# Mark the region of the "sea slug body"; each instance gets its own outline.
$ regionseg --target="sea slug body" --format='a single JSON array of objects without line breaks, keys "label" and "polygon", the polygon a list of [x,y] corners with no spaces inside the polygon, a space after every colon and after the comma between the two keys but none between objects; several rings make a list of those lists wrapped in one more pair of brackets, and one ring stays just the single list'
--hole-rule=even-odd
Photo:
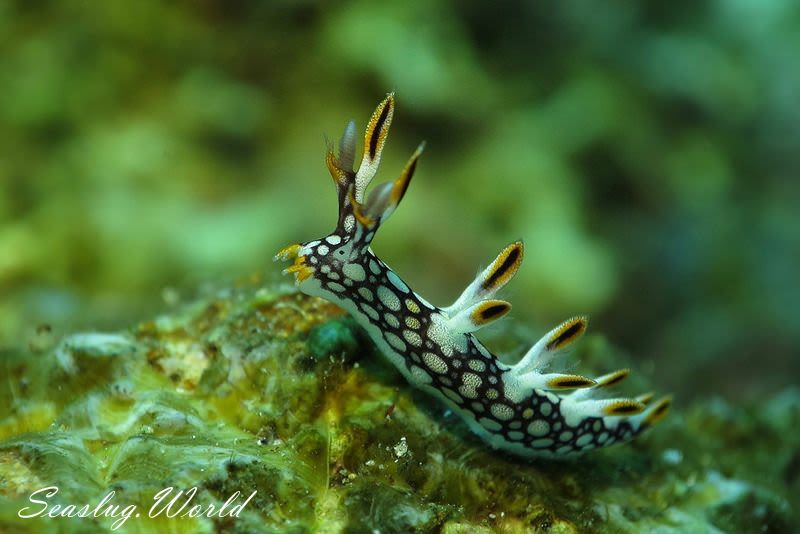
[{"label": "sea slug body", "polygon": [[630,374],[625,368],[594,379],[578,375],[549,373],[545,369],[556,355],[583,334],[587,326],[586,317],[574,317],[550,331],[513,366],[502,363],[476,339],[474,332],[510,312],[511,304],[493,297],[514,275],[522,263],[524,248],[521,240],[507,245],[464,291],[453,304],[445,308],[436,307],[417,294],[369,248],[379,226],[388,219],[402,199],[417,166],[424,145],[417,148],[396,180],[375,186],[365,200],[365,191],[377,171],[394,112],[394,94],[389,94],[377,107],[366,128],[363,155],[358,169],[354,171],[356,132],[353,121],[346,126],[337,154],[330,146],[325,160],[338,192],[339,214],[336,230],[320,239],[283,248],[275,258],[295,262],[283,272],[293,273],[299,289],[306,294],[322,297],[344,308],[358,320],[384,355],[398,368],[411,384],[439,398],[463,419],[471,429],[492,447],[523,457],[563,457],[630,440],[665,416],[672,400],[667,396],[653,403],[651,393],[633,398],[606,398],[603,394]]}]

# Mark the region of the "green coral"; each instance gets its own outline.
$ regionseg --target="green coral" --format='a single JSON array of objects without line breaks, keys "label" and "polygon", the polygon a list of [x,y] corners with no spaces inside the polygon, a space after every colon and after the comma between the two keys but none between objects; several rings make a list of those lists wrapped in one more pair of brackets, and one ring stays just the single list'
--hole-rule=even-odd
[{"label": "green coral", "polygon": [[[717,400],[679,409],[662,424],[632,444],[590,454],[574,462],[524,462],[495,453],[476,438],[446,408],[409,386],[376,352],[352,320],[327,302],[283,290],[257,290],[248,286],[206,297],[120,334],[73,334],[36,358],[22,351],[4,355],[8,379],[0,387],[0,527],[11,529],[59,528],[66,531],[109,528],[113,519],[19,519],[16,514],[33,490],[57,484],[62,503],[95,503],[113,488],[116,503],[133,504],[146,511],[161,488],[198,486],[197,502],[221,505],[232,493],[258,491],[238,518],[131,518],[122,529],[179,532],[214,530],[304,532],[313,530],[487,532],[572,532],[601,529],[633,532],[658,528],[665,531],[762,529],[781,532],[797,526],[797,461],[792,452],[800,443],[800,393],[789,389],[764,405],[741,411]],[[589,337],[579,355],[587,366],[603,370],[625,361],[599,337]],[[516,334],[504,334],[508,344],[518,341]]]}]

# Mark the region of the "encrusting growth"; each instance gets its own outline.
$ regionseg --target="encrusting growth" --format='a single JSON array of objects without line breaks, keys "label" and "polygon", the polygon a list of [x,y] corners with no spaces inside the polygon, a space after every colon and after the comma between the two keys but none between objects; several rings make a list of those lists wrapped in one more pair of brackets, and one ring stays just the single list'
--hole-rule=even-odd
[{"label": "encrusting growth", "polygon": [[506,315],[512,305],[493,296],[512,278],[522,263],[524,248],[521,240],[507,245],[450,306],[442,309],[427,302],[372,252],[370,245],[379,227],[391,215],[404,196],[424,146],[417,148],[396,180],[376,186],[365,200],[366,189],[377,171],[394,112],[394,94],[389,94],[375,110],[365,130],[363,157],[355,172],[356,130],[352,120],[345,129],[337,153],[329,146],[325,161],[338,191],[339,215],[336,230],[319,240],[287,246],[276,255],[276,259],[295,261],[284,273],[294,273],[296,283],[302,292],[327,299],[351,313],[366,330],[379,348],[412,384],[441,399],[468,424],[471,429],[493,447],[524,457],[559,457],[630,440],[666,416],[671,400],[668,396],[652,403],[652,393],[633,398],[604,398],[603,393],[629,375],[627,368],[594,379],[578,375],[544,372],[551,360],[584,333],[587,323],[586,317],[573,317],[544,336],[513,367],[500,362],[472,333]]}]

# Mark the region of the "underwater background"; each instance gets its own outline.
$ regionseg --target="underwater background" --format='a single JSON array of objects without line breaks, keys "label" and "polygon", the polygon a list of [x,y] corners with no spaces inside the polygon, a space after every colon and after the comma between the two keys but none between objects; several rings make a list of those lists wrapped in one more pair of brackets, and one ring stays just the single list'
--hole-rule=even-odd
[{"label": "underwater background", "polygon": [[[756,531],[793,531],[800,502],[800,175],[800,4],[786,0],[616,3],[556,2],[179,1],[94,2],[18,0],[0,4],[0,360],[0,398],[0,528],[38,528],[14,519],[22,489],[60,477],[40,462],[42,442],[80,452],[77,467],[108,444],[123,448],[145,423],[121,423],[140,401],[180,411],[183,391],[198,392],[190,411],[223,413],[262,394],[256,413],[231,415],[213,441],[247,440],[247,455],[260,458],[257,438],[277,447],[329,417],[315,408],[292,422],[269,405],[265,388],[277,387],[286,406],[319,387],[339,421],[368,409],[359,440],[343,429],[340,461],[317,466],[320,436],[305,438],[273,468],[284,476],[302,463],[308,478],[288,493],[312,500],[268,514],[275,501],[267,498],[253,510],[252,524],[277,529],[407,529],[593,530]],[[488,498],[433,482],[466,470],[489,485],[527,467],[493,454],[451,420],[442,432],[435,418],[444,410],[411,389],[376,353],[356,368],[357,380],[341,368],[370,346],[338,311],[294,295],[271,258],[282,245],[327,234],[336,224],[336,196],[324,165],[325,138],[337,139],[348,119],[363,128],[376,103],[393,90],[398,104],[377,184],[394,178],[421,139],[428,144],[404,201],[372,248],[427,300],[446,306],[502,246],[521,237],[527,259],[503,296],[515,305],[510,319],[490,333],[491,345],[513,356],[555,324],[578,313],[591,316],[590,335],[572,363],[605,372],[622,361],[646,386],[675,396],[673,414],[641,444],[575,465],[532,467]],[[238,374],[185,347],[248,337],[250,347],[282,339],[272,358],[291,352],[278,364],[262,353]],[[125,354],[123,364],[81,363],[81,358],[108,357],[106,349],[86,349],[65,365],[63,337],[76,331],[134,332],[133,338],[90,339]],[[155,435],[177,447],[160,468],[124,479],[162,483],[183,453],[178,435],[195,430],[156,425]],[[351,473],[366,481],[334,503],[307,495]],[[86,414],[111,401],[111,424],[60,412],[61,405],[90,396]],[[375,434],[394,474],[360,472]],[[435,474],[415,472],[427,450],[460,451]],[[106,487],[105,466],[72,488],[82,498]],[[380,495],[389,511],[402,502],[409,512],[373,517],[366,494]],[[336,398],[336,387],[315,382],[321,375],[342,379],[361,404]],[[391,403],[407,407],[401,429],[380,426]],[[286,378],[286,384],[247,380],[249,365]],[[417,454],[405,471],[398,467],[400,435]],[[211,409],[202,403],[233,383],[242,387]],[[329,352],[346,354],[334,371],[320,368]],[[641,500],[643,472],[657,498]],[[98,376],[75,378],[76,369],[96,369]],[[433,432],[420,443],[407,430]],[[61,520],[60,528],[81,528],[78,520]],[[294,318],[276,301],[304,311]],[[209,463],[228,457],[219,451],[207,453]],[[270,320],[247,322],[254,309]],[[70,390],[47,397],[60,381]],[[526,493],[502,500],[522,483]]]}]

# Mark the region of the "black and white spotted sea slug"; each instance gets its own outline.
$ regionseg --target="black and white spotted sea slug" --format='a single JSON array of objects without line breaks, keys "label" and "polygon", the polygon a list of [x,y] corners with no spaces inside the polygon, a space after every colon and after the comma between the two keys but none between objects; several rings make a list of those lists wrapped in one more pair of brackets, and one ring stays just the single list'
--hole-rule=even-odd
[{"label": "black and white spotted sea slug", "polygon": [[388,95],[378,106],[366,127],[362,160],[355,172],[356,130],[352,121],[346,126],[337,154],[330,145],[325,160],[338,192],[339,214],[336,230],[323,238],[283,248],[275,258],[295,261],[284,273],[292,273],[301,292],[329,300],[353,315],[379,348],[411,384],[440,399],[456,413],[490,446],[522,457],[562,457],[630,440],[665,416],[672,400],[667,396],[653,403],[651,393],[633,398],[604,398],[604,392],[624,379],[630,371],[621,369],[594,379],[578,375],[545,372],[553,357],[583,334],[588,322],[583,316],[570,319],[549,332],[531,348],[515,366],[500,362],[475,336],[473,332],[510,312],[511,304],[493,297],[514,275],[523,259],[523,242],[511,243],[484,269],[453,304],[443,309],[431,304],[415,292],[371,250],[370,245],[380,225],[388,219],[403,198],[416,167],[424,145],[418,147],[397,179],[374,187],[365,201],[366,188],[377,172],[394,111],[394,94]]}]

